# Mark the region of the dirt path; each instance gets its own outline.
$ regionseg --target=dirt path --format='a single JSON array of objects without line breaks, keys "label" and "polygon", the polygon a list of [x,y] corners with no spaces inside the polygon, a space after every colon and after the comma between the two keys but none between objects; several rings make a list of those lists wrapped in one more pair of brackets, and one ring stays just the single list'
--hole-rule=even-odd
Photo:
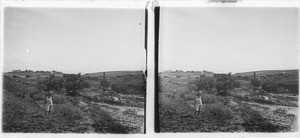
[{"label": "dirt path", "polygon": [[95,103],[101,106],[104,106],[112,108],[117,109],[122,112],[123,112],[130,109],[131,110],[132,110],[136,111],[136,115],[139,115],[144,116],[144,108],[135,107],[127,106],[122,106],[114,105],[103,103]]},{"label": "dirt path", "polygon": [[137,128],[135,129],[137,130],[131,133],[144,133],[144,108],[134,107],[126,106],[122,106],[114,105],[103,103],[97,103],[93,102],[91,103],[96,104],[102,107],[111,114],[111,116],[115,119],[120,123],[126,126]]},{"label": "dirt path", "polygon": [[299,131],[297,130],[299,129],[297,123],[298,125],[299,113],[298,115],[299,111],[299,107],[282,106],[277,105],[273,105],[263,104],[252,102],[243,102],[251,105],[259,106],[262,107],[267,108],[272,111],[276,111],[274,110],[281,108],[286,110],[288,112],[285,114],[292,114],[296,116],[296,120],[294,122],[293,120],[293,124],[291,130],[291,131],[295,132]]},{"label": "dirt path", "polygon": [[243,102],[251,105],[257,105],[259,106],[268,108],[273,111],[280,108],[287,110],[287,114],[293,114],[297,116],[298,118],[298,109],[300,108],[296,107],[285,106],[273,105],[263,104],[252,102]]}]

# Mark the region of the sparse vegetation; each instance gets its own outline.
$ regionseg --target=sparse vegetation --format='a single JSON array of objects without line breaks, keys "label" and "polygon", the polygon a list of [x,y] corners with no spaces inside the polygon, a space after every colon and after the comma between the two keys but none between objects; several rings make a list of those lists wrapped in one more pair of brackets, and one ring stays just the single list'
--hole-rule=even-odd
[{"label": "sparse vegetation", "polygon": [[[79,74],[64,74],[56,71],[49,72],[19,71],[21,70],[4,74],[3,81],[3,132],[17,132],[54,133],[88,133],[143,133],[143,128],[144,117],[142,115],[138,118],[121,113],[125,111],[121,110],[125,105],[132,110],[142,110],[144,107],[144,97],[140,98],[141,95],[137,95],[128,91],[125,97],[112,90],[106,92],[102,90],[100,82],[101,79],[95,79],[96,77],[89,77]],[[54,109],[50,117],[42,118],[45,111],[46,94],[50,89],[54,92],[53,97]],[[124,123],[124,120],[131,121],[134,119],[134,121],[130,123]],[[25,77],[29,73],[31,77]],[[119,108],[117,112],[114,109]],[[145,92],[137,92],[141,94]],[[117,107],[116,105],[121,105]]]},{"label": "sparse vegetation", "polygon": [[[298,96],[293,95],[297,92],[290,90],[286,91],[282,88],[288,88],[278,84],[281,82],[285,84],[287,79],[290,82],[298,82],[298,78],[294,77],[294,75],[286,75],[290,72],[284,70],[286,78],[280,77],[280,71],[274,71],[279,75],[268,76],[268,78],[259,71],[255,79],[252,72],[248,76],[241,73],[232,75],[227,74],[204,75],[200,72],[174,72],[170,71],[166,72],[160,73],[159,82],[159,111],[160,131],[163,132],[279,132],[294,131],[293,125],[295,125],[296,116],[298,109]],[[195,109],[191,106],[198,90],[203,91],[202,97],[203,107],[200,113],[200,115],[194,118],[192,116]],[[272,73],[264,72],[264,74],[270,75]],[[180,73],[180,78],[176,77]],[[276,82],[277,86],[272,86]],[[290,113],[286,111],[290,109]]]},{"label": "sparse vegetation", "polygon": [[199,79],[197,77],[194,82],[189,82],[188,89],[192,90],[199,91],[199,90],[204,91],[215,94],[216,93],[220,95],[227,95],[228,90],[235,88],[240,86],[239,82],[235,81],[232,77],[230,73],[228,74],[216,74],[212,77],[206,77],[205,75],[201,75]]}]

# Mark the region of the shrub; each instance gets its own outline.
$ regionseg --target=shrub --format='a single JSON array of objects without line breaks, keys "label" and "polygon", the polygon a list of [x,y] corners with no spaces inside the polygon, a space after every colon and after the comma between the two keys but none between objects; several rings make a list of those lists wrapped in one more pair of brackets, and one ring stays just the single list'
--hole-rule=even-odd
[{"label": "shrub", "polygon": [[205,115],[211,117],[215,120],[220,123],[225,123],[226,120],[233,118],[234,114],[234,112],[227,106],[222,105],[224,104],[217,103],[215,104],[208,104],[204,106],[202,111],[201,112]]},{"label": "shrub", "polygon": [[46,98],[45,94],[41,93],[37,93],[33,95],[34,102],[35,101],[45,101],[46,99]]},{"label": "shrub", "polygon": [[136,89],[141,89],[137,87],[139,87],[139,85],[135,85],[118,82],[116,82],[111,85],[111,89],[116,92],[124,94],[144,94],[145,91],[141,90],[141,92]]},{"label": "shrub", "polygon": [[68,103],[68,99],[67,96],[66,96],[59,94],[53,94],[53,103],[56,104],[64,104]]},{"label": "shrub", "polygon": [[38,81],[36,87],[37,89],[41,91],[45,91],[47,88],[46,87],[46,83],[45,85],[44,81]]},{"label": "shrub", "polygon": [[144,77],[142,74],[134,75],[129,74],[127,75],[118,76],[112,77],[109,79],[111,80],[110,82],[111,86],[110,84],[112,90],[118,93],[127,94],[142,94],[144,95],[146,90],[146,86],[145,82]]},{"label": "shrub", "polygon": [[239,87],[240,87],[240,83],[233,78],[230,73],[228,74],[214,74],[214,76],[213,77],[209,77],[201,76],[200,79],[197,79],[193,82],[189,82],[187,88],[188,90],[193,91],[193,90],[197,91],[202,90],[202,91],[206,91],[209,93],[213,93],[211,94],[217,93],[221,95],[227,95],[227,91],[234,88]]},{"label": "shrub", "polygon": [[3,132],[20,132],[20,128],[22,127],[22,123],[19,121],[23,120],[25,113],[26,115],[26,110],[24,107],[24,102],[21,101],[21,100],[14,96],[10,94],[4,94],[3,101],[3,119],[2,117],[3,123]]},{"label": "shrub", "polygon": [[251,85],[253,85],[255,87],[259,87],[260,86],[260,82],[256,79],[252,79],[254,80],[251,80]]},{"label": "shrub", "polygon": [[273,93],[278,93],[279,87],[277,84],[269,82],[266,82],[262,83],[262,90]]},{"label": "shrub", "polygon": [[18,81],[13,79],[13,78],[8,77],[10,76],[5,76],[3,80],[3,88],[11,92],[16,96],[23,99],[26,97],[27,89],[25,85],[24,87],[24,85],[19,79]]},{"label": "shrub", "polygon": [[194,81],[194,85],[196,86],[196,91],[203,90],[205,90],[209,92],[214,88],[215,88],[216,80],[214,77],[206,77],[202,76],[204,77],[199,77],[201,78]]},{"label": "shrub", "polygon": [[251,80],[251,85],[255,87],[259,87],[260,85],[260,81],[258,79],[255,79]]},{"label": "shrub", "polygon": [[65,119],[68,124],[68,125],[75,126],[76,126],[78,122],[76,121],[82,119],[84,115],[84,114],[79,108],[69,104],[56,104],[58,105],[54,105],[54,109],[55,115],[56,113],[58,117],[59,116]]},{"label": "shrub", "polygon": [[77,95],[76,91],[85,88],[89,88],[90,86],[90,85],[87,81],[82,78],[80,74],[64,74],[63,77],[55,77],[54,75],[50,75],[50,78],[46,78],[42,81],[40,81],[38,82],[36,87],[41,91],[45,91],[54,90],[61,93],[67,92],[68,94],[73,96]]},{"label": "shrub", "polygon": [[[189,92],[196,91],[197,91],[197,85],[196,87],[195,82],[188,82],[187,87],[186,87]],[[159,84],[161,84],[160,82]]]},{"label": "shrub", "polygon": [[214,76],[216,79],[216,87],[218,94],[223,95],[227,95],[227,91],[234,88],[239,87],[240,87],[240,85],[238,81],[235,81],[231,75],[231,73],[227,74],[214,74]]},{"label": "shrub", "polygon": [[208,94],[202,94],[201,99],[202,97],[202,102],[205,104],[213,104],[217,103],[224,102],[224,99],[221,98],[217,96]]},{"label": "shrub", "polygon": [[65,82],[65,79],[61,77],[55,77],[54,75],[50,75],[50,78],[45,78],[42,83],[43,83],[44,86],[42,87],[43,89],[41,90],[47,90],[45,91],[53,90],[58,91],[60,92],[62,88],[66,87],[64,86]]},{"label": "shrub", "polygon": [[77,95],[77,90],[80,90],[84,88],[88,88],[89,86],[88,82],[84,81],[81,76],[80,74],[64,74],[63,77],[65,80],[65,88],[68,94],[69,95],[73,96]]},{"label": "shrub", "polygon": [[294,83],[296,82],[289,83],[270,82],[266,82],[262,83],[262,90],[264,90],[271,93],[290,93],[298,95],[298,82]]},{"label": "shrub", "polygon": [[101,80],[100,85],[104,87],[109,87],[110,85],[110,83],[106,80]]},{"label": "shrub", "polygon": [[196,100],[195,99],[195,94],[189,93],[182,93],[181,92],[180,97],[186,101]]},{"label": "shrub", "polygon": [[26,74],[25,76],[26,78],[30,78],[32,76],[30,74]]}]

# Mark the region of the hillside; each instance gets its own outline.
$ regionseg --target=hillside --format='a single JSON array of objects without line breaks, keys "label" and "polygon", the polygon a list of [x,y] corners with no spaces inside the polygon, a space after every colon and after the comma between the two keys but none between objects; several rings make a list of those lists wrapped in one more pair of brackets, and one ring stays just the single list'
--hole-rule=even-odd
[{"label": "hillside", "polygon": [[[107,80],[102,80],[97,77],[88,77],[84,75],[76,74],[67,74],[52,72],[11,72],[3,74],[3,110],[2,127],[4,133],[20,132],[25,133],[113,133],[144,133],[144,125],[145,85],[142,74],[126,75],[121,75],[122,73],[114,77],[107,77]],[[44,117],[46,102],[46,96],[50,89],[53,91],[53,110],[50,116]],[[131,81],[126,81],[127,78]]]},{"label": "hillside", "polygon": [[[257,85],[254,86],[254,81],[253,72],[247,72],[230,75],[231,74],[205,75],[198,72],[163,72],[159,74],[159,89],[158,93],[159,99],[159,131],[162,132],[292,132],[297,131],[298,109],[298,70],[270,70],[266,71],[256,71]],[[196,95],[200,90],[204,93],[201,94],[203,105],[199,116],[193,117],[195,110],[195,99]]]},{"label": "hillside", "polygon": [[109,72],[103,72],[89,73],[84,74],[84,75],[94,77],[102,77],[103,75],[103,73],[105,73],[106,76],[110,77],[110,76],[125,75],[131,74],[136,75],[142,75],[143,73],[143,71],[107,71]]},{"label": "hillside", "polygon": [[295,69],[291,70],[268,70],[256,71],[246,72],[236,73],[232,75],[239,76],[253,76],[253,73],[256,72],[256,76],[265,76],[269,75],[284,74],[291,74],[297,76],[298,76],[299,71],[298,69]]}]

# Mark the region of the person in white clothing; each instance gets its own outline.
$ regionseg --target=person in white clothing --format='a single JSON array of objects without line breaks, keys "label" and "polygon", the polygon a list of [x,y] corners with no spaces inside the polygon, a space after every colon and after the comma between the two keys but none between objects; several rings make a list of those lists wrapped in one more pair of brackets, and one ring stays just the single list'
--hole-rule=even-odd
[{"label": "person in white clothing", "polygon": [[47,94],[46,101],[46,111],[44,115],[45,118],[47,114],[47,112],[50,117],[50,114],[53,109],[53,103],[52,96],[53,92],[50,90],[51,91]]},{"label": "person in white clothing", "polygon": [[202,106],[202,101],[201,94],[202,96],[202,91],[198,91],[200,92],[196,94],[196,96],[195,101],[196,99],[195,104],[196,102],[195,108],[195,112],[193,116],[194,118],[195,116],[196,118],[197,114],[198,116],[201,110],[203,105]]}]

